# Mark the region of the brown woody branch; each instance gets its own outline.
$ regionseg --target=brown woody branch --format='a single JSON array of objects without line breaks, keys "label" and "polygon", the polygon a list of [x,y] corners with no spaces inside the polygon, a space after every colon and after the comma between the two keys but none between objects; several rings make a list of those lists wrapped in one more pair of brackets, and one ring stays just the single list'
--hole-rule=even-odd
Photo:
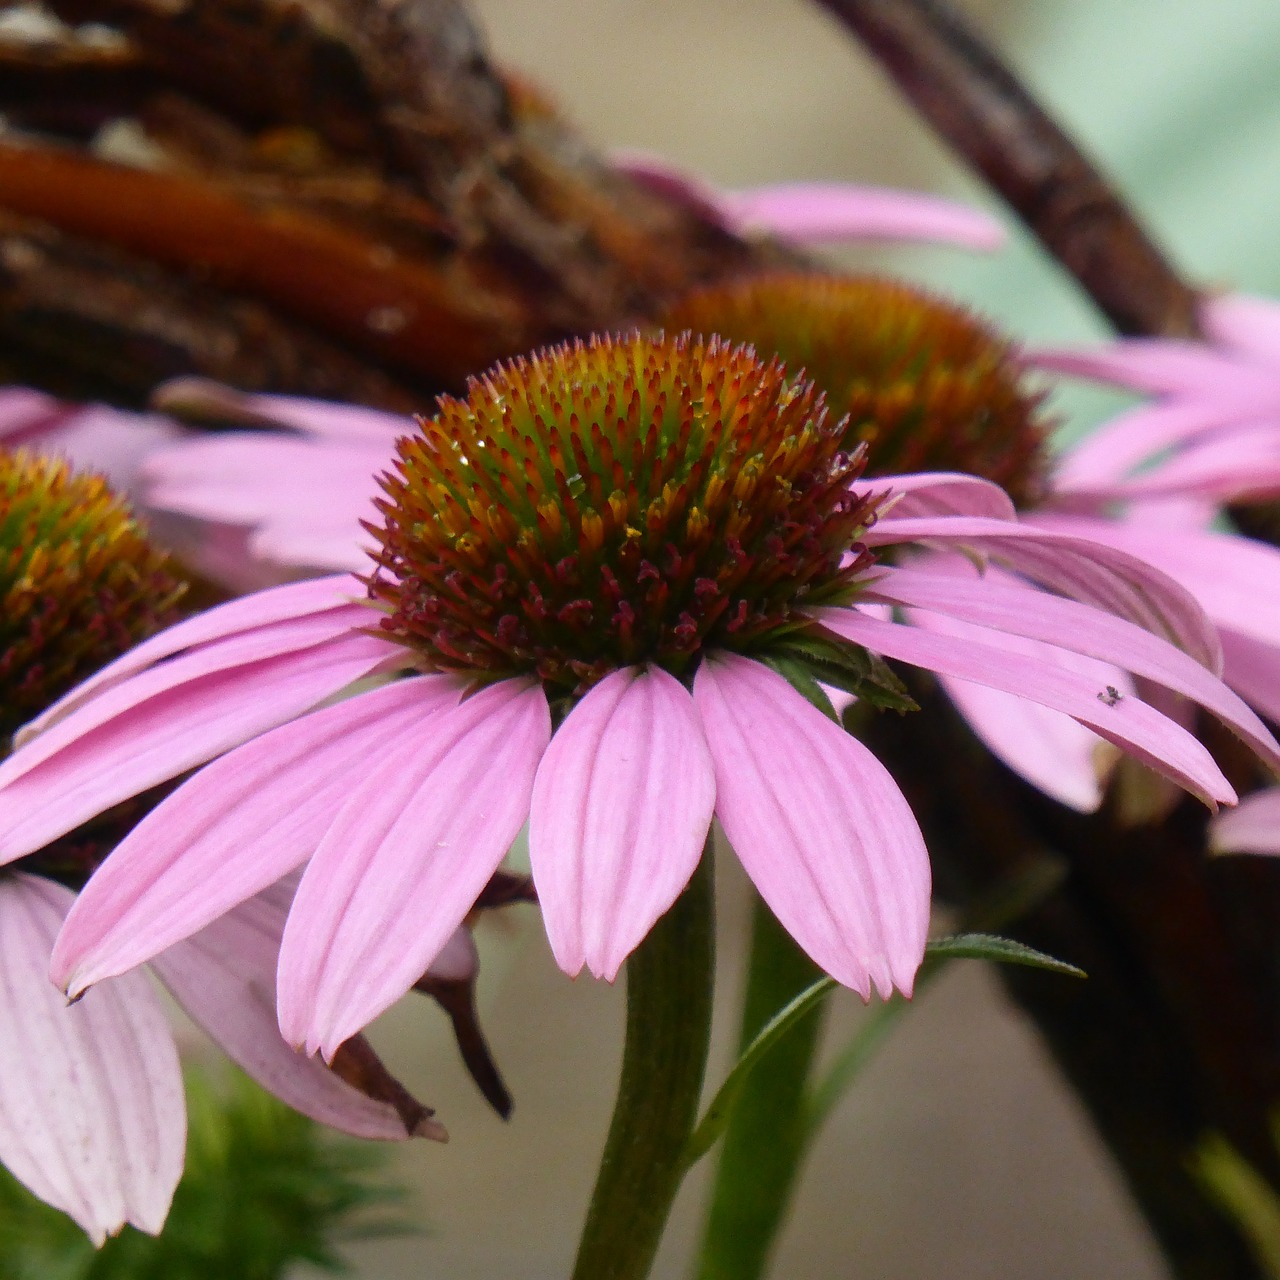
[{"label": "brown woody branch", "polygon": [[1079,283],[1121,333],[1173,337],[1196,336],[1195,292],[1184,283],[1131,211],[1091,161],[1047,113],[988,46],[941,0],[818,0],[856,34],[936,131],[988,181]]}]

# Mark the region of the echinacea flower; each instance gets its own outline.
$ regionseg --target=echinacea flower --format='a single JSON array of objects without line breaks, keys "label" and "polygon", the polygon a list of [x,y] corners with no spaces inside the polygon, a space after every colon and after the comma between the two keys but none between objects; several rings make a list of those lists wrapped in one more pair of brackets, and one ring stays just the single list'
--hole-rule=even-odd
[{"label": "echinacea flower", "polygon": [[[1267,508],[1250,506],[1280,495],[1280,305],[1256,298],[1225,296],[1203,302],[1200,315],[1208,342],[1127,339],[1095,348],[1041,350],[1029,356],[1040,367],[1112,383],[1154,398],[1106,423],[1062,454],[1052,475],[1044,507],[1031,518],[1038,527],[1077,533],[1145,558],[1186,587],[1202,605],[1222,636],[1223,679],[1268,719],[1280,722],[1280,550],[1262,541],[1212,526],[1227,512],[1244,521]],[[1242,830],[1249,819],[1243,813],[1227,822],[1223,830]]]},{"label": "echinacea flower", "polygon": [[[159,1231],[184,1162],[185,1114],[177,1054],[163,1008],[145,973],[112,979],[71,1007],[48,978],[50,954],[75,892],[110,845],[110,836],[146,807],[137,802],[39,847],[0,874],[0,1127],[0,1159],[30,1190],[73,1217],[97,1243],[129,1222],[148,1232]],[[172,619],[180,584],[100,477],[71,474],[65,462],[18,453],[0,453],[0,755],[7,752],[13,729],[87,675]],[[291,1051],[276,1030],[273,993],[276,958],[292,886],[272,886],[153,960],[153,969],[177,1000],[250,1074],[297,1108],[334,1126],[369,1137],[404,1137],[412,1126],[440,1135],[424,1107],[407,1117]]]},{"label": "echinacea flower", "polygon": [[[453,933],[527,819],[533,873],[552,950],[562,969],[611,978],[698,866],[713,814],[775,916],[824,970],[863,995],[911,989],[929,921],[929,866],[916,820],[884,767],[832,717],[821,685],[842,686],[871,704],[904,705],[900,688],[877,655],[987,683],[1071,714],[1214,805],[1235,795],[1201,743],[1137,696],[1113,697],[1091,677],[1008,653],[1000,635],[1030,636],[1127,669],[1206,704],[1275,764],[1280,750],[1251,712],[1198,661],[1151,631],[1164,632],[1210,663],[1216,642],[1197,606],[1173,583],[1133,558],[1076,538],[1020,527],[1002,491],[966,476],[912,476],[859,485],[860,454],[843,450],[845,423],[826,416],[819,393],[741,347],[682,338],[600,338],[495,367],[403,441],[386,489],[376,562],[368,576],[297,583],[232,602],[156,636],[69,694],[24,732],[24,744],[0,770],[0,856],[12,858],[118,801],[211,760],[147,816],[99,869],[75,905],[54,954],[54,977],[72,993],[135,967],[303,865],[281,946],[277,990],[281,1030],[290,1042],[329,1056],[412,985]],[[874,551],[924,540],[1002,559],[1022,576],[997,585],[875,565]],[[955,618],[973,632],[960,643],[885,618],[885,605],[903,604]],[[1049,595],[1022,580],[1051,584],[1076,600]],[[877,518],[890,488],[898,505]]]}]

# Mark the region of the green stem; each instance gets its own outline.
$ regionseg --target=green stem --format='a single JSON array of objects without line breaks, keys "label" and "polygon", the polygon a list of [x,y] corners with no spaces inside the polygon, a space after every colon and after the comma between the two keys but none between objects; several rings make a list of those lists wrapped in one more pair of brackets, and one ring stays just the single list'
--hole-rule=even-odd
[{"label": "green stem", "polygon": [[685,891],[628,960],[626,1040],[617,1100],[573,1274],[573,1280],[641,1280],[648,1275],[683,1174],[682,1153],[696,1120],[709,1043],[714,972],[714,915],[710,836],[700,864]]},{"label": "green stem", "polygon": [[[763,1275],[803,1161],[809,1128],[805,1091],[824,1021],[827,1002],[822,1001],[798,1023],[751,1071],[733,1110],[720,1156],[696,1275],[699,1280],[752,1280]],[[747,1048],[766,1022],[822,974],[799,948],[760,899],[756,899],[747,987],[744,1003],[740,1052]]]}]

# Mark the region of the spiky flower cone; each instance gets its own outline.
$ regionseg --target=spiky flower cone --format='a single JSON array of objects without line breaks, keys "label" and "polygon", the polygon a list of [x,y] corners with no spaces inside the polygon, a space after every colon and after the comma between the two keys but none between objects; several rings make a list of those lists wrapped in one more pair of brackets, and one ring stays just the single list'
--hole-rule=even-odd
[{"label": "spiky flower cone", "polygon": [[127,507],[98,475],[73,475],[64,461],[19,453],[0,453],[0,755],[16,729],[85,677],[173,619],[182,584],[169,572],[164,555],[151,546]]},{"label": "spiky flower cone", "polygon": [[762,359],[780,358],[792,374],[810,379],[825,392],[832,413],[850,415],[845,447],[866,443],[868,474],[929,470],[970,472],[1000,484],[1020,504],[1033,500],[1041,487],[1044,464],[1044,427],[1038,416],[1042,397],[1023,385],[1022,370],[1008,343],[967,311],[902,283],[868,277],[835,278],[804,274],[778,274],[694,291],[678,301],[664,318],[668,329],[713,334],[754,346]]},{"label": "spiky flower cone", "polygon": [[609,672],[646,660],[682,676],[708,647],[758,653],[784,634],[811,625],[799,609],[846,602],[870,557],[858,554],[857,539],[875,505],[849,490],[862,468],[861,450],[846,451],[844,425],[828,415],[819,390],[725,340],[594,338],[500,366],[472,385],[466,401],[443,397],[437,415],[400,443],[397,473],[386,479],[385,528],[370,528],[382,545],[370,593],[391,609],[383,630],[418,651],[426,667],[487,679],[534,674],[551,694],[578,696]]}]

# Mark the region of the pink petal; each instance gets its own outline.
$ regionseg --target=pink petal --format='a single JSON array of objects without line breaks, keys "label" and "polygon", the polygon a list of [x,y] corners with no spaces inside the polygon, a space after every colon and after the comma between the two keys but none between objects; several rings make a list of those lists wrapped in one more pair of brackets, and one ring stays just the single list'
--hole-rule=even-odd
[{"label": "pink petal", "polygon": [[61,886],[18,873],[0,877],[0,995],[5,1033],[0,1038],[0,1155],[12,1173],[40,1197],[71,1215],[98,1244],[129,1222],[153,1235],[162,1227],[183,1163],[186,1127],[182,1082],[177,1056],[165,1016],[145,974],[134,974],[105,985],[70,1008],[46,977],[49,950],[74,894]]},{"label": "pink petal", "polygon": [[715,806],[715,785],[712,762],[691,697],[681,683],[661,668],[617,670],[591,689],[555,733],[539,767],[531,800],[529,844],[532,869],[548,937],[559,966],[573,977],[586,965],[594,975],[613,982],[624,960],[681,893],[698,864]]},{"label": "pink petal", "polygon": [[1239,421],[1244,411],[1235,405],[1214,400],[1180,401],[1143,406],[1118,416],[1096,429],[1066,452],[1059,461],[1053,480],[1055,497],[1107,489],[1156,456],[1199,436],[1213,432]]},{"label": "pink petal", "polygon": [[1272,642],[1265,642],[1223,627],[1221,631],[1225,659],[1224,680],[1250,704],[1274,722],[1280,723],[1280,635]]},{"label": "pink petal", "polygon": [[1207,531],[1152,528],[1137,523],[1042,515],[1029,518],[1032,524],[1049,530],[1074,532],[1093,542],[1104,543],[1154,565],[1191,592],[1215,623],[1267,643],[1280,642],[1280,550],[1241,536]]},{"label": "pink petal", "polygon": [[[207,674],[197,672],[202,662],[221,646],[210,646],[111,689],[9,758],[0,769],[0,857],[7,861],[37,849],[108,808],[200,764],[305,711],[386,664],[396,647],[370,636],[354,633],[343,638]],[[184,681],[178,668],[190,663],[197,673]]]},{"label": "pink petal", "polygon": [[401,681],[354,697],[267,733],[203,768],[147,816],[108,857],[82,891],[53,952],[52,977],[75,994],[105,977],[131,969],[207,925],[233,907],[265,889],[311,856],[366,768],[385,746],[458,699],[459,686],[449,678],[431,676]]},{"label": "pink petal", "polygon": [[339,634],[346,628],[347,613],[335,613],[368,596],[364,585],[352,576],[340,575],[273,588],[219,605],[171,627],[130,650],[56,702],[23,730],[16,745],[22,745],[101,691],[148,666],[189,649],[279,623],[317,615],[338,619],[332,633]]},{"label": "pink petal", "polygon": [[1234,502],[1258,501],[1276,496],[1280,489],[1280,424],[1256,425],[1239,425],[1212,438],[1188,445],[1182,452],[1147,471],[1115,486],[1109,495],[1124,500],[1159,498],[1167,496],[1189,496],[1223,505]]},{"label": "pink petal", "polygon": [[1129,622],[1086,605],[1033,590],[993,575],[927,573],[909,569],[888,569],[867,592],[867,599],[933,611],[1001,632],[1037,640],[1120,667],[1193,700],[1214,713],[1275,769],[1280,771],[1280,747],[1254,713],[1226,685],[1187,654]]},{"label": "pink petal", "polygon": [[[1100,779],[1109,762],[1102,753],[1112,751],[1099,737],[1072,718],[1022,698],[968,681],[942,676],[938,681],[974,733],[998,759],[1040,791],[1070,808],[1086,813],[1098,810],[1104,794]],[[912,614],[912,624],[932,630],[931,622]]]},{"label": "pink petal", "polygon": [[1027,364],[1080,378],[1102,381],[1146,393],[1203,396],[1255,408],[1280,406],[1280,377],[1244,360],[1195,342],[1163,339],[1124,339],[1099,348],[1046,348],[1024,351]]},{"label": "pink petal", "polygon": [[759,230],[796,243],[838,243],[867,239],[916,240],[946,243],[988,252],[1002,247],[1006,233],[1000,222],[973,207],[937,197],[883,188],[837,183],[798,182],[723,193],[720,205],[730,223],[739,231]]},{"label": "pink petal", "polygon": [[895,986],[909,995],[923,953],[929,917],[930,869],[923,840],[911,810],[887,771],[864,746],[804,700],[784,679],[760,664],[738,656],[718,655],[704,660],[695,678],[694,697],[714,760],[717,791],[716,811],[726,834],[755,885],[776,916],[814,961],[839,981],[869,998],[872,985],[886,998]]},{"label": "pink petal", "polygon": [[1218,853],[1245,853],[1280,855],[1280,787],[1275,787],[1246,796],[1235,809],[1220,814],[1210,821],[1209,840],[1211,850]]},{"label": "pink petal", "polygon": [[7,447],[15,447],[19,439],[30,432],[48,430],[66,415],[66,410],[60,402],[45,393],[21,386],[0,386],[0,440],[5,440]]},{"label": "pink petal", "polygon": [[1227,294],[1202,301],[1199,313],[1207,338],[1234,349],[1239,353],[1273,367],[1280,364],[1280,307],[1273,300],[1242,294]]},{"label": "pink petal", "polygon": [[1135,697],[1109,698],[1106,689],[1058,664],[1053,665],[991,645],[969,642],[962,645],[920,629],[870,618],[851,609],[821,610],[822,621],[838,633],[882,655],[946,675],[969,680],[1020,696],[1066,713],[1202,799],[1212,809],[1219,803],[1235,803],[1235,793],[1205,748],[1186,731]]},{"label": "pink petal", "polygon": [[1127,619],[1150,632],[1165,637],[1212,671],[1221,671],[1221,652],[1218,636],[1195,597],[1168,574],[1115,545],[1113,539],[1094,538],[1093,525],[1070,517],[1024,519],[1020,524],[966,517],[898,520],[891,517],[877,522],[861,540],[870,547],[917,541],[945,548],[970,549],[992,555],[1020,574],[1061,593]]},{"label": "pink petal", "polygon": [[989,482],[968,474],[939,472],[892,475],[866,480],[854,487],[856,492],[889,493],[889,502],[881,509],[895,518],[938,516],[977,516],[1010,521],[1017,519],[1016,508],[1004,490]]},{"label": "pink petal", "polygon": [[370,1098],[343,1081],[317,1060],[297,1054],[278,1033],[275,996],[276,968],[283,926],[295,891],[292,882],[281,882],[243,903],[190,938],[165,951],[152,962],[153,969],[184,1010],[249,1075],[290,1106],[325,1125],[364,1138],[399,1141],[409,1136],[394,1107]]},{"label": "pink petal", "polygon": [[509,679],[489,687],[389,742],[348,797],[306,870],[284,933],[279,970],[280,1027],[287,1041],[330,1058],[338,1047],[408,990],[447,943],[505,855],[528,814],[534,775],[550,736],[550,711],[540,686]]},{"label": "pink petal", "polygon": [[278,425],[326,439],[386,443],[388,455],[396,439],[414,431],[414,419],[356,405],[281,395],[248,394],[216,382],[196,377],[182,377],[163,384],[153,395],[153,403],[159,409],[199,416],[220,418],[267,426]]}]

